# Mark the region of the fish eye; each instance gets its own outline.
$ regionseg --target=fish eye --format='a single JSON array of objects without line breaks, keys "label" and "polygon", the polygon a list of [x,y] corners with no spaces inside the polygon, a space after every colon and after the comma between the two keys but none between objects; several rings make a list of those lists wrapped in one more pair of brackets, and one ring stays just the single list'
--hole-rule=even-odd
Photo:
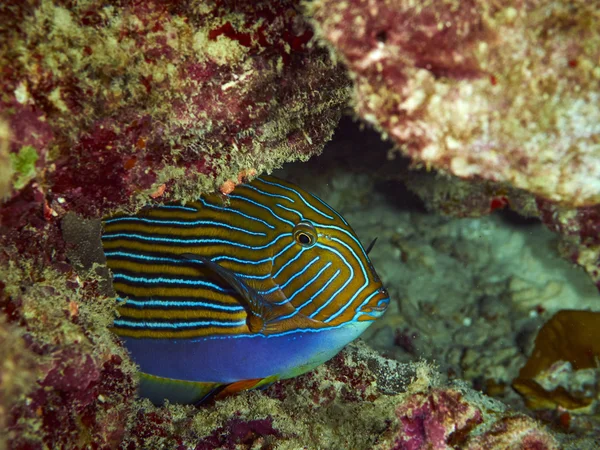
[{"label": "fish eye", "polygon": [[313,246],[317,240],[317,234],[312,224],[305,222],[300,222],[294,227],[293,236],[297,243],[306,248]]},{"label": "fish eye", "polygon": [[297,234],[296,238],[300,244],[305,245],[309,245],[311,241],[311,239],[309,235],[305,233],[301,232]]}]

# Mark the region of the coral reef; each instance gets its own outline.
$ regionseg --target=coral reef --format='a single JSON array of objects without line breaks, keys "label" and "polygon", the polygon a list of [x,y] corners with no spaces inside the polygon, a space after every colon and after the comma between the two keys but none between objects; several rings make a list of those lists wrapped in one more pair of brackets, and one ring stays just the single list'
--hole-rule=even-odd
[{"label": "coral reef", "polygon": [[408,183],[434,211],[459,216],[478,216],[508,206],[521,214],[540,217],[552,229],[563,235],[562,254],[584,267],[600,287],[599,247],[597,241],[600,168],[600,110],[598,106],[600,70],[597,66],[600,44],[598,34],[593,31],[598,27],[598,4],[583,1],[571,2],[552,0],[526,3],[446,0],[441,2],[392,0],[347,1],[322,0],[312,3],[310,8],[320,39],[347,67],[354,82],[353,103],[357,115],[395,143],[397,148],[388,151],[391,159],[397,151],[412,158],[412,167],[434,168],[441,173],[436,176],[425,173],[399,173],[397,177]]},{"label": "coral reef", "polygon": [[[147,401],[134,399],[134,369],[122,348],[106,330],[111,318],[112,298],[98,298],[94,282],[84,285],[74,272],[64,274],[49,270],[26,290],[17,285],[26,275],[13,268],[1,274],[7,283],[3,305],[12,322],[22,326],[11,331],[18,353],[7,346],[7,364],[23,367],[34,363],[38,381],[20,377],[18,391],[14,391],[8,422],[8,442],[11,448],[37,448],[42,444],[49,446],[99,446],[131,448],[253,448],[264,446],[275,448],[303,448],[308,442],[322,448],[445,448],[439,446],[459,443],[473,447],[484,439],[510,441],[511,437],[529,434],[542,449],[556,448],[554,437],[530,419],[510,412],[501,404],[490,400],[459,384],[446,386],[431,368],[423,364],[407,365],[383,358],[362,343],[353,344],[327,364],[304,376],[276,383],[264,391],[246,392],[201,408],[172,405],[158,409]],[[415,421],[423,421],[444,431],[434,435],[425,435]],[[403,446],[406,435],[412,436],[412,446]],[[20,328],[26,330],[21,343],[17,339]],[[507,426],[519,417],[521,425]]]},{"label": "coral reef", "polygon": [[309,47],[312,32],[293,1],[276,3],[168,1],[132,2],[43,0],[2,2],[0,6],[0,215],[0,306],[7,319],[0,322],[4,367],[0,380],[0,420],[7,430],[0,438],[10,448],[116,447],[138,427],[151,429],[156,438],[153,415],[141,413],[135,395],[135,369],[125,351],[108,330],[114,316],[114,300],[96,243],[100,228],[95,220],[83,221],[75,215],[96,219],[117,209],[135,210],[150,202],[190,199],[218,187],[227,180],[268,171],[286,161],[306,159],[320,152],[336,125],[348,96],[348,79],[323,50]]},{"label": "coral reef", "polygon": [[[422,364],[410,366],[384,359],[363,344],[352,344],[333,360],[311,373],[292,380],[279,381],[264,391],[248,391],[200,408],[173,405],[157,408],[145,400],[123,405],[116,411],[128,411],[129,418],[118,415],[108,422],[114,426],[101,435],[98,430],[91,437],[75,433],[65,436],[55,436],[55,442],[78,442],[114,445],[119,436],[121,448],[186,448],[199,450],[216,448],[231,449],[269,448],[294,449],[310,446],[316,448],[389,449],[442,449],[455,444],[474,449],[482,442],[510,442],[513,448],[557,449],[557,442],[551,433],[527,417],[509,412],[502,404],[492,401],[461,385],[449,386],[442,384],[430,367]],[[531,447],[520,447],[515,443],[525,435]],[[15,447],[24,446],[25,439],[21,435],[12,441]],[[387,394],[381,392],[381,386],[386,386]]]},{"label": "coral reef", "polygon": [[[296,2],[176,1],[4,1],[0,7],[0,289],[2,367],[0,379],[0,448],[303,448],[407,449],[460,447],[526,449],[583,448],[589,444],[550,430],[454,379],[461,376],[489,394],[506,390],[526,355],[516,342],[532,340],[534,327],[556,310],[558,298],[570,303],[578,294],[553,267],[539,283],[532,278],[541,271],[523,242],[509,233],[488,238],[511,243],[502,251],[470,236],[490,236],[496,224],[478,217],[506,206],[536,216],[563,236],[562,252],[599,280],[597,153],[597,72],[596,18],[589,3],[531,2],[515,8],[501,2],[317,1],[310,7],[320,35],[347,66],[354,81],[354,105],[359,115],[392,138],[416,166],[433,167],[465,179],[448,188],[446,175],[415,175],[412,189],[448,214],[477,217],[460,226],[443,217],[430,219],[397,212],[371,213],[373,180],[352,176],[349,181],[329,176],[331,195],[347,195],[340,207],[353,209],[363,235],[381,235],[373,256],[385,282],[394,278],[392,296],[404,299],[370,336],[372,342],[395,342],[394,358],[411,362],[417,354],[439,358],[447,382],[425,363],[400,363],[382,357],[358,342],[312,373],[200,407],[169,405],[159,408],[136,396],[136,368],[109,329],[116,309],[101,250],[95,245],[100,231],[97,218],[118,210],[134,211],[149,203],[191,199],[208,190],[227,192],[246,177],[319,153],[331,135],[350,94],[348,76],[326,50],[311,45],[313,32]],[[350,37],[347,24],[359,31]]]},{"label": "coral reef", "polygon": [[[394,442],[392,450],[416,450],[423,449],[442,450],[450,448],[480,449],[484,448],[516,450],[537,449],[558,450],[559,446],[557,440],[535,421],[525,416],[507,414],[497,405],[482,402],[470,393],[462,393],[458,390],[445,388],[416,393],[408,397],[396,411],[400,423],[399,432]],[[486,406],[485,418],[488,422],[483,426],[484,414],[482,408]]]},{"label": "coral reef", "polygon": [[2,406],[9,407],[6,438],[11,448],[22,448],[87,446],[92,444],[116,446],[122,440],[127,416],[134,401],[135,386],[133,376],[135,370],[127,354],[107,329],[112,321],[113,299],[99,296],[97,292],[97,283],[93,281],[84,282],[72,271],[65,273],[49,267],[39,274],[12,264],[0,269],[1,277],[5,284],[2,291],[1,304],[12,325],[11,334],[6,338],[9,343],[22,338],[22,351],[17,354],[7,355],[6,365],[22,364],[20,360],[27,359],[29,368],[19,374],[21,382],[28,381],[28,389],[22,389],[18,398]]},{"label": "coral reef", "polygon": [[436,449],[443,449],[451,446],[464,445],[466,438],[473,428],[483,421],[480,410],[462,400],[462,396],[459,392],[451,390],[434,390],[433,392],[413,394],[396,411],[401,424],[400,432],[396,440],[396,447],[400,449],[417,449],[425,447]]},{"label": "coral reef", "polygon": [[556,449],[561,448],[553,438],[549,436],[547,432],[530,418],[523,416],[514,416],[501,419],[494,423],[489,430],[471,440],[466,448],[469,450],[475,450],[485,448],[493,449],[518,450],[541,449]]},{"label": "coral reef", "polygon": [[460,1],[456,0],[433,1],[379,0],[357,1],[319,0],[310,6],[320,37],[346,65],[354,82],[353,103],[358,115],[397,143],[400,150],[422,166],[433,167],[466,179],[483,179],[525,190],[544,198],[571,206],[586,206],[600,203],[600,147],[598,141],[600,117],[597,61],[600,56],[597,4],[581,1],[572,2],[549,0],[516,4],[507,0],[492,2],[485,0]]},{"label": "coral reef", "polygon": [[[485,216],[487,205],[482,195],[479,209],[447,202],[451,213],[442,216],[428,212],[419,198],[397,183],[398,175],[412,178],[421,191],[435,192],[438,203],[475,192],[479,187],[475,182],[464,181],[444,199],[444,183],[454,183],[456,179],[419,172],[408,172],[405,164],[385,159],[389,144],[374,142],[377,135],[372,129],[360,132],[345,120],[339,135],[318,160],[287,167],[283,176],[309,188],[342,213],[365,243],[378,236],[378,241],[370,256],[393,300],[386,315],[375,323],[364,336],[369,344],[393,359],[406,362],[422,358],[435,361],[450,379],[463,379],[474,388],[501,400],[516,410],[526,410],[523,400],[511,385],[533,352],[535,337],[540,327],[562,308],[600,311],[597,288],[580,269],[562,258],[556,250],[557,236],[536,219],[537,203],[526,193],[522,204],[535,212],[531,218],[524,218],[505,208]],[[536,413],[548,423],[575,436],[593,436],[600,428],[593,414],[572,414],[560,408]],[[582,448],[595,448],[581,441],[577,444]],[[373,151],[365,155],[363,148]]]},{"label": "coral reef", "polygon": [[13,186],[16,191],[34,179],[48,209],[61,216],[63,210],[97,215],[112,207],[139,207],[153,198],[178,199],[194,197],[249,168],[262,173],[288,160],[305,159],[317,152],[331,135],[347,97],[346,75],[331,62],[325,52],[306,47],[313,34],[293,2],[255,4],[251,2],[130,2],[118,7],[102,0],[89,0],[65,5],[47,0],[30,5],[25,2],[4,2],[0,8],[1,38],[0,65],[2,72],[0,114],[8,124],[15,171]]}]

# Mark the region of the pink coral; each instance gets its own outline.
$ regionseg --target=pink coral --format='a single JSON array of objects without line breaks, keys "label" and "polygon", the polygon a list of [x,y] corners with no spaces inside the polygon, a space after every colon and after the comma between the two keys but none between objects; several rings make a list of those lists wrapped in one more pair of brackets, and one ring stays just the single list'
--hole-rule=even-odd
[{"label": "pink coral", "polygon": [[514,450],[558,450],[558,444],[553,435],[532,419],[522,415],[512,415],[503,411],[491,409],[472,395],[466,398],[458,390],[438,388],[428,392],[418,392],[409,396],[400,403],[396,411],[400,422],[400,426],[392,448],[396,450],[410,450],[460,448],[472,450],[484,448]]},{"label": "pink coral", "polygon": [[484,448],[492,449],[515,450],[559,450],[558,444],[554,438],[534,421],[528,417],[519,415],[505,418],[493,424],[491,428],[481,435],[473,438],[465,448],[469,450],[478,450]]},{"label": "pink coral", "polygon": [[398,436],[395,441],[394,450],[419,450],[423,449],[440,450],[463,444],[471,430],[477,425],[483,421],[481,411],[464,400],[458,391],[436,389],[429,393],[416,393],[401,403],[396,412],[401,424]]},{"label": "pink coral", "polygon": [[597,4],[583,1],[569,2],[550,0],[520,2],[477,0],[463,1],[455,0],[433,1],[381,0],[355,1],[321,0],[314,3],[312,10],[321,37],[346,64],[354,81],[354,103],[357,114],[394,140],[402,151],[423,166],[436,168],[467,179],[481,179],[508,184],[551,200],[574,206],[600,204],[600,148],[598,140],[600,118],[597,62],[600,55],[600,38],[595,31],[599,26]]}]

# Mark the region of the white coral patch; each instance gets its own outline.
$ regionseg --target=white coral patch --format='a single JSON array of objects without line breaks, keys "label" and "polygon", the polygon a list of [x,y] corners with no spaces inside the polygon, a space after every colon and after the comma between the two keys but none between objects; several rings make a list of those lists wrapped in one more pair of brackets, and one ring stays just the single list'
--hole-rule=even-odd
[{"label": "white coral patch", "polygon": [[358,64],[358,68],[365,69],[389,56],[387,52],[383,43],[379,43],[374,49],[367,53],[367,54]]},{"label": "white coral patch", "polygon": [[15,88],[14,94],[17,101],[21,104],[26,104],[32,101],[26,82],[20,82],[16,89]]}]

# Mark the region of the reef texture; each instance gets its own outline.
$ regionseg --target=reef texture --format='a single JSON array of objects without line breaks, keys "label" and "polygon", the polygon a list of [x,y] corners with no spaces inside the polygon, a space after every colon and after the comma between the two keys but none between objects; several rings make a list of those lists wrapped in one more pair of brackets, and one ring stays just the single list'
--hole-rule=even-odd
[{"label": "reef texture", "polygon": [[441,170],[466,179],[483,179],[525,190],[549,200],[571,206],[587,206],[600,203],[600,107],[599,69],[600,46],[598,6],[595,2],[545,0],[524,2],[476,0],[465,1],[453,0],[434,1],[382,0],[350,1],[318,0],[311,8],[319,36],[346,65],[354,82],[354,106],[357,114],[393,140],[416,164]]},{"label": "reef texture", "polygon": [[263,172],[290,160],[305,159],[321,150],[323,143],[330,138],[348,94],[346,77],[323,50],[307,48],[313,33],[293,2],[253,2],[153,1],[113,2],[98,0],[71,2],[45,0],[4,2],[0,6],[0,159],[5,158],[5,137],[8,133],[13,172],[13,199],[4,205],[3,221],[12,223],[27,220],[18,204],[27,196],[38,195],[48,217],[59,217],[67,210],[89,215],[104,214],[108,208],[138,207],[151,200],[189,199],[230,179],[238,180],[238,174]]},{"label": "reef texture", "polygon": [[[476,448],[498,442],[503,445],[491,448],[558,450],[558,442],[553,434],[526,416],[509,412],[501,403],[495,402],[459,384],[451,386],[441,384],[429,367],[422,364],[414,366],[404,365],[382,358],[363,344],[353,344],[331,361],[313,372],[295,379],[276,383],[265,391],[246,392],[199,408],[174,405],[158,408],[143,400],[134,401],[131,394],[118,399],[109,381],[130,385],[131,378],[123,376],[121,361],[107,360],[101,370],[97,370],[98,361],[80,360],[78,365],[61,360],[51,361],[44,369],[44,384],[29,393],[29,405],[17,404],[12,411],[21,413],[18,421],[9,427],[9,448],[75,447],[88,448],[169,448],[207,450],[216,448],[229,449],[271,448],[276,449],[326,448],[379,449],[419,449]],[[49,396],[53,408],[46,407]]]},{"label": "reef texture", "polygon": [[552,0],[518,2],[478,0],[464,1],[453,0],[435,1],[377,0],[355,1],[318,0],[310,8],[320,40],[345,64],[354,83],[353,102],[356,114],[394,142],[395,148],[388,152],[391,159],[398,151],[411,158],[411,166],[437,170],[437,176],[425,173],[396,174],[435,211],[462,217],[482,215],[508,206],[523,215],[540,217],[549,227],[562,235],[561,250],[568,259],[583,266],[600,288],[600,247],[598,240],[600,225],[600,66],[599,8],[597,2]]},{"label": "reef texture", "polygon": [[[276,383],[264,392],[247,392],[206,407],[199,411],[189,407],[153,408],[146,404],[139,418],[154,417],[155,427],[146,427],[130,435],[129,448],[155,446],[203,449],[248,449],[255,448],[298,449],[302,448],[404,450],[462,448],[479,448],[480,443],[503,442],[511,444],[501,448],[519,449],[534,448],[543,450],[558,449],[558,442],[551,432],[525,416],[508,412],[502,404],[490,400],[460,385],[442,385],[429,367],[424,365],[402,365],[382,358],[363,344],[351,345],[331,361],[313,372],[295,379]],[[387,394],[380,392],[383,386]]]},{"label": "reef texture", "polygon": [[[5,329],[2,345],[4,370],[0,389],[9,389],[2,393],[2,409],[7,409],[3,438],[10,448],[93,448],[93,445],[115,447],[122,439],[135,398],[134,367],[127,354],[107,329],[112,320],[113,299],[98,296],[97,283],[91,279],[84,282],[63,262],[64,273],[54,268],[48,268],[42,272],[34,272],[32,267],[22,268],[11,262],[10,267],[0,267],[0,274],[3,281],[0,303],[12,325]],[[17,379],[13,372],[20,368]]]},{"label": "reef texture", "polygon": [[[304,160],[319,152],[330,137],[348,97],[348,78],[323,49],[309,48],[312,33],[295,2],[175,1],[168,0],[116,2],[99,0],[69,1],[4,1],[0,5],[0,202],[0,288],[2,369],[0,373],[0,447],[21,448],[115,448],[132,436],[144,437],[144,428],[157,439],[165,419],[157,413],[145,415],[135,395],[135,366],[109,330],[114,314],[114,301],[94,245],[101,230],[91,219],[86,227],[77,217],[98,218],[117,209],[135,210],[148,203],[195,198],[201,193],[238,182],[245,176],[268,171],[289,160]],[[173,440],[179,432],[170,427]]]},{"label": "reef texture", "polygon": [[[263,392],[247,392],[202,408],[172,406],[157,408],[136,397],[135,367],[109,328],[114,315],[114,300],[92,244],[100,231],[97,222],[74,220],[75,215],[96,219],[117,209],[135,210],[150,202],[190,199],[219,186],[226,192],[246,175],[267,171],[287,160],[303,160],[319,152],[331,133],[348,98],[348,79],[324,50],[310,47],[312,33],[294,2],[178,1],[163,0],[130,2],[34,0],[1,2],[0,10],[0,160],[0,287],[2,370],[0,374],[0,446],[18,449],[67,448],[299,448],[310,444],[320,448],[393,449],[445,448],[449,446],[554,449],[558,445],[551,433],[531,420],[458,384],[443,385],[424,364],[412,368],[383,360],[364,348],[354,346],[315,372],[277,384]],[[579,191],[581,205],[590,203],[594,183],[570,184],[558,176],[562,202],[572,203],[568,194]],[[572,158],[595,173],[575,145]],[[584,47],[572,74],[585,67],[583,57],[594,51]],[[514,172],[512,161],[502,168],[506,177]],[[520,13],[507,24],[524,20]],[[458,84],[482,81],[469,77]]]}]

